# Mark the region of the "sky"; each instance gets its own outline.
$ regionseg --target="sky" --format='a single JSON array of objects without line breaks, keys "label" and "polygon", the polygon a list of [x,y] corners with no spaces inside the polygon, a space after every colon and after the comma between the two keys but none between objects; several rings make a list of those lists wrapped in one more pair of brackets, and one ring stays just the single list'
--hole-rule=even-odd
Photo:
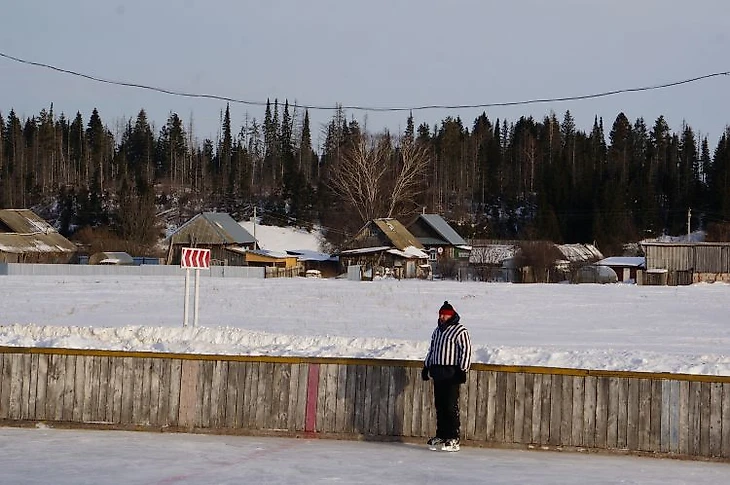
[{"label": "sky", "polygon": [[[262,121],[267,98],[310,107],[314,149],[321,144],[323,127],[330,118],[334,105],[384,108],[441,105],[478,105],[587,95],[673,83],[730,70],[727,60],[730,38],[726,20],[730,15],[730,3],[724,0],[704,0],[694,3],[660,0],[593,2],[578,0],[504,2],[491,0],[342,2],[334,0],[254,2],[207,0],[99,2],[95,0],[37,0],[30,2],[7,2],[0,17],[0,53],[111,81],[133,83],[177,92],[214,95],[248,103],[231,102],[232,127],[236,133],[246,118]],[[34,116],[53,103],[55,112],[73,118],[78,110],[86,122],[95,107],[114,134],[143,107],[158,131],[172,111],[189,123],[192,117],[195,138],[215,138],[226,101],[176,96],[155,91],[98,82],[45,68],[29,65],[0,56],[0,113],[5,117],[13,108],[20,117]],[[560,121],[569,109],[579,129],[590,132],[595,116],[603,118],[606,136],[620,111],[632,121],[642,116],[650,127],[661,114],[676,133],[685,121],[714,147],[729,121],[728,75],[722,75],[663,89],[619,94],[595,99],[498,107],[414,110],[414,123],[433,126],[449,116],[460,117],[468,128],[484,110],[492,121],[532,115],[539,120],[554,111]],[[351,109],[346,112],[372,132],[403,132],[409,111],[364,111]]]},{"label": "sky", "polygon": [[[0,276],[0,345],[215,354],[340,357],[423,360],[443,300],[450,301],[471,333],[474,363],[542,366],[590,369],[730,375],[730,328],[727,324],[730,285],[721,283],[668,287],[621,284],[527,284],[381,279],[365,282],[342,279],[284,278],[276,279],[200,278],[198,326],[184,326],[184,277],[90,276]],[[276,252],[288,249],[317,249],[317,234],[258,225],[256,235],[262,247]]]},{"label": "sky", "polygon": [[518,485],[537,483],[543,485],[607,485],[612,484],[671,485],[727,483],[729,464],[610,455],[490,449],[463,447],[459,453],[431,452],[425,445],[351,441],[139,432],[53,429],[42,426],[38,428],[0,428],[0,482],[9,484],[102,485],[183,485],[252,483],[266,485],[316,484],[379,485],[396,482],[400,485],[445,483]]}]

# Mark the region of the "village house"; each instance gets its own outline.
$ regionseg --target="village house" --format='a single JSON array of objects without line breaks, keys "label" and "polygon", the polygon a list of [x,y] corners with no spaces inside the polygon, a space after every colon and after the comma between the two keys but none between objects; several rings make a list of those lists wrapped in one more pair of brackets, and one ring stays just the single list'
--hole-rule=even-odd
[{"label": "village house", "polygon": [[398,221],[392,218],[382,218],[372,220],[365,224],[356,235],[339,254],[341,270],[346,273],[349,266],[360,266],[364,278],[372,278],[377,275],[384,276],[393,276],[397,278],[427,278],[430,274],[430,266],[428,262],[428,256],[418,239]]},{"label": "village house", "polygon": [[77,255],[77,246],[60,234],[46,221],[29,209],[0,209],[0,263],[53,263],[68,264],[76,261]]},{"label": "village house", "polygon": [[259,249],[253,236],[232,218],[228,213],[210,212],[203,212],[190,219],[167,238],[168,246],[167,264],[180,264],[182,248],[187,247],[210,249],[211,253],[211,265],[218,266],[247,266],[245,251]]},{"label": "village house", "polygon": [[424,214],[417,216],[406,228],[412,233],[424,248],[425,252],[429,255],[429,261],[433,273],[448,276],[453,276],[467,269],[472,248],[467,243],[448,223],[443,217],[437,214]]}]

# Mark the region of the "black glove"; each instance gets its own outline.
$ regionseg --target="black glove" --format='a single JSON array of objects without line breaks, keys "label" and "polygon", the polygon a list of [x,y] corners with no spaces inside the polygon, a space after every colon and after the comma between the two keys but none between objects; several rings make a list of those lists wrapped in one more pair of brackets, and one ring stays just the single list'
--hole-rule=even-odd
[{"label": "black glove", "polygon": [[462,383],[460,384],[466,383],[467,377],[467,372],[459,368],[456,372],[455,379],[456,377],[457,382]]},{"label": "black glove", "polygon": [[427,381],[429,380],[429,376],[428,369],[427,367],[423,367],[421,374],[422,380]]}]

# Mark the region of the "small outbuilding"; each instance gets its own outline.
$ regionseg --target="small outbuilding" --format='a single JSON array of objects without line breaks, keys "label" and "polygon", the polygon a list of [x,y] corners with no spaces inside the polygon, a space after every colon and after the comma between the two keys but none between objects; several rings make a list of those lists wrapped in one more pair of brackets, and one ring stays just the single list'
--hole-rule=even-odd
[{"label": "small outbuilding", "polygon": [[135,263],[134,259],[127,252],[115,252],[105,251],[96,253],[89,257],[88,265],[134,265]]},{"label": "small outbuilding", "polygon": [[619,282],[636,283],[638,276],[638,272],[646,269],[646,259],[643,257],[618,257],[614,256],[605,258],[597,262],[596,265],[610,267],[616,274]]}]

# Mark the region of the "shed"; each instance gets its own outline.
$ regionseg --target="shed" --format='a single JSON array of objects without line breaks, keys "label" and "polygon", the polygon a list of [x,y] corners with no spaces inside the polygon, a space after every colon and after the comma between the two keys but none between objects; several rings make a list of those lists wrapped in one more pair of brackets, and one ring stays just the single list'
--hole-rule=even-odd
[{"label": "shed", "polygon": [[77,254],[77,246],[60,234],[46,221],[29,209],[0,209],[0,262],[7,263],[57,263],[66,264],[74,261]]},{"label": "shed", "polygon": [[181,255],[183,247],[190,247],[211,249],[211,265],[221,265],[242,266],[246,265],[245,252],[240,250],[255,250],[257,246],[254,237],[239,224],[227,213],[210,212],[203,212],[189,220],[167,238],[168,248],[167,264],[180,264]]},{"label": "shed", "polygon": [[638,276],[638,271],[646,269],[646,261],[645,257],[613,257],[605,258],[595,263],[595,265],[609,267],[613,269],[617,276],[617,280],[621,282],[636,283]]},{"label": "shed", "polygon": [[115,252],[105,251],[96,253],[89,257],[88,265],[134,265],[135,263],[134,258],[125,252]]},{"label": "shed", "polygon": [[641,246],[646,256],[646,266],[647,272],[651,270],[666,270],[668,274],[666,280],[669,285],[685,284],[720,281],[730,282],[730,242],[686,242],[682,243],[666,242],[642,242]]}]

